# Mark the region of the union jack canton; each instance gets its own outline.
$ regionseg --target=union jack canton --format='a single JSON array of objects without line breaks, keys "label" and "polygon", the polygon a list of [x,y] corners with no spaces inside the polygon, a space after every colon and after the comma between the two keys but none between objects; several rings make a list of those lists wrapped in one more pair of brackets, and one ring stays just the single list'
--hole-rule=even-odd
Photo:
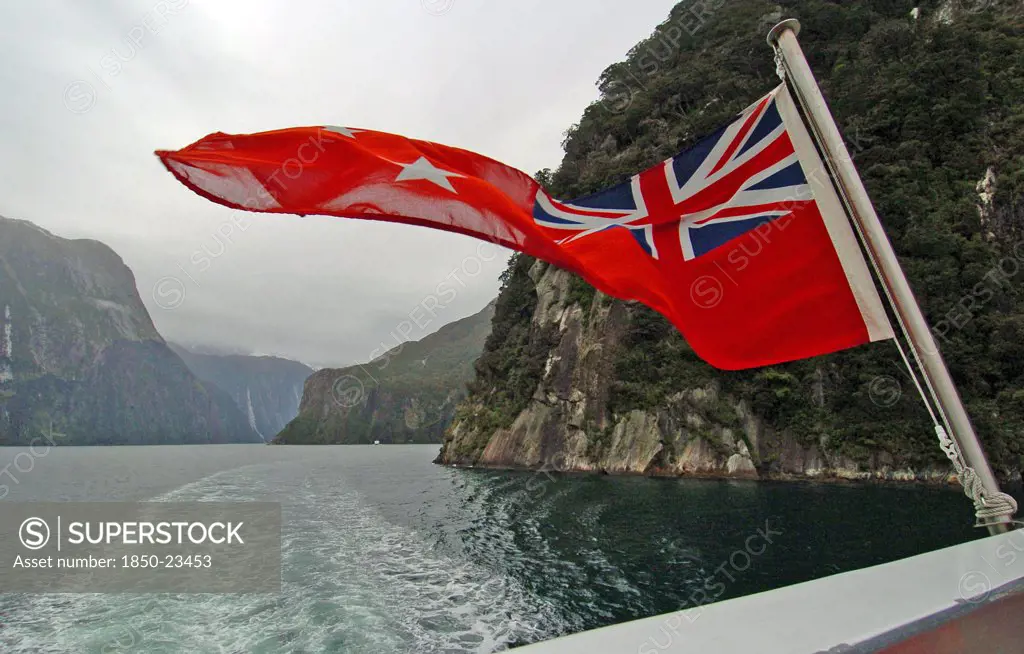
[{"label": "union jack canton", "polygon": [[533,219],[562,245],[611,229],[626,228],[646,254],[662,262],[692,260],[767,222],[789,214],[799,206],[813,201],[812,194],[792,143],[781,118],[774,91],[741,113],[737,120],[705,138],[688,150],[631,178],[628,182],[564,204],[539,191],[533,210]]}]

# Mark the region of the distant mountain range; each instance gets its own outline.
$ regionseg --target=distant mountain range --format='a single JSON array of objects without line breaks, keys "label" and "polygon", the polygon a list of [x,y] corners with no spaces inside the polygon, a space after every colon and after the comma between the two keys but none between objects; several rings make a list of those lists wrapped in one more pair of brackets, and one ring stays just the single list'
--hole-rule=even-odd
[{"label": "distant mountain range", "polygon": [[27,221],[0,218],[0,444],[30,444],[44,437],[58,444],[144,444],[260,442],[260,437],[227,393],[199,380],[157,332],[136,288],[134,276],[117,254],[99,241],[62,239]]},{"label": "distant mountain range", "polygon": [[271,441],[293,443],[439,442],[455,411],[490,328],[493,304],[475,315],[446,326],[420,341],[402,344],[366,365],[316,372],[306,365],[278,357],[219,354],[166,342],[157,331],[139,295],[132,272],[112,249],[97,241],[63,239],[27,221],[0,218],[0,445],[23,445],[42,442],[71,445],[243,443]]},{"label": "distant mountain range", "polygon": [[313,374],[306,382],[298,416],[273,441],[282,444],[364,444],[379,441],[383,443],[440,443],[444,432],[454,417],[456,406],[466,396],[465,384],[474,377],[474,365],[490,332],[494,306],[493,301],[478,313],[447,325],[419,341],[405,343],[366,364],[337,369],[323,369]]},{"label": "distant mountain range", "polygon": [[269,356],[217,355],[200,353],[174,343],[168,343],[172,350],[179,355],[191,371],[207,385],[213,385],[227,392],[246,417],[250,427],[264,439],[269,441],[290,421],[298,414],[304,383],[314,370],[303,364],[287,359]]}]

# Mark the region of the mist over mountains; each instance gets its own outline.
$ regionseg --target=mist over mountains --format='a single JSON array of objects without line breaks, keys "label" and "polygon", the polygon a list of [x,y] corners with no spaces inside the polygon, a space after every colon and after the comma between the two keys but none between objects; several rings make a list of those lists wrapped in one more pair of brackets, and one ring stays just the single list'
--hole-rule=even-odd
[{"label": "mist over mountains", "polygon": [[212,385],[227,392],[245,416],[249,425],[262,439],[269,441],[290,421],[297,415],[305,380],[313,373],[312,369],[303,364],[278,357],[204,353],[172,343],[170,348],[178,354],[192,372],[205,384]]},{"label": "mist over mountains", "polygon": [[44,436],[56,444],[86,445],[260,442],[260,438],[227,393],[196,378],[157,332],[135,286],[134,276],[118,255],[97,240],[66,240],[23,220],[0,218],[0,306],[3,338],[0,365],[0,444],[30,444]]}]

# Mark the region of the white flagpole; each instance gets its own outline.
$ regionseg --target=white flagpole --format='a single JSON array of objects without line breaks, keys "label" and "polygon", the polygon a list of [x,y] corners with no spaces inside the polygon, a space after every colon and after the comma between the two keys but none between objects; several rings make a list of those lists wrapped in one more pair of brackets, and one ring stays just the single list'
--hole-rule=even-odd
[{"label": "white flagpole", "polygon": [[[957,390],[858,173],[797,40],[800,24],[791,18],[775,26],[768,35],[769,44],[773,46],[811,126],[818,136],[825,155],[832,163],[838,189],[848,202],[852,215],[864,237],[867,250],[874,261],[896,312],[904,325],[910,345],[939,407],[968,466],[973,469],[981,486],[980,495],[982,501],[988,498],[1007,504],[995,478]],[[988,517],[984,524],[993,534],[1007,531],[1015,509],[1008,508],[1003,514]]]}]

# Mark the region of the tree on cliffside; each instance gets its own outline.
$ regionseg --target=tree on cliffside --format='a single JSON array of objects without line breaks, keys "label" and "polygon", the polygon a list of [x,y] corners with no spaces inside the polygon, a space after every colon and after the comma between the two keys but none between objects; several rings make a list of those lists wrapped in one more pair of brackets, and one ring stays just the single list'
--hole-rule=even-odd
[{"label": "tree on cliffside", "polygon": [[[543,170],[537,177],[556,197],[572,198],[610,186],[674,154],[710,132],[779,82],[765,36],[769,27],[785,16],[802,21],[801,41],[891,239],[962,392],[994,465],[1004,473],[1021,470],[1024,451],[1024,303],[1018,291],[1024,265],[1024,14],[1019,3],[1008,0],[986,2],[866,0],[852,2],[732,0],[727,2],[681,2],[652,36],[631,49],[625,61],[609,66],[597,81],[601,96],[565,134],[563,162],[555,171]],[[714,379],[776,428],[788,430],[810,443],[825,441],[859,462],[880,451],[909,466],[943,461],[920,404],[890,342],[814,359],[740,373],[717,372],[698,360],[664,318],[633,304],[627,346],[616,362],[609,409],[618,414],[663,403],[670,394]],[[531,259],[517,256],[510,267],[495,318],[495,332],[478,364],[471,401],[490,397],[486,419],[475,413],[481,432],[510,424],[543,375],[542,336],[530,335]],[[595,295],[579,280],[572,298],[587,310]]]}]

